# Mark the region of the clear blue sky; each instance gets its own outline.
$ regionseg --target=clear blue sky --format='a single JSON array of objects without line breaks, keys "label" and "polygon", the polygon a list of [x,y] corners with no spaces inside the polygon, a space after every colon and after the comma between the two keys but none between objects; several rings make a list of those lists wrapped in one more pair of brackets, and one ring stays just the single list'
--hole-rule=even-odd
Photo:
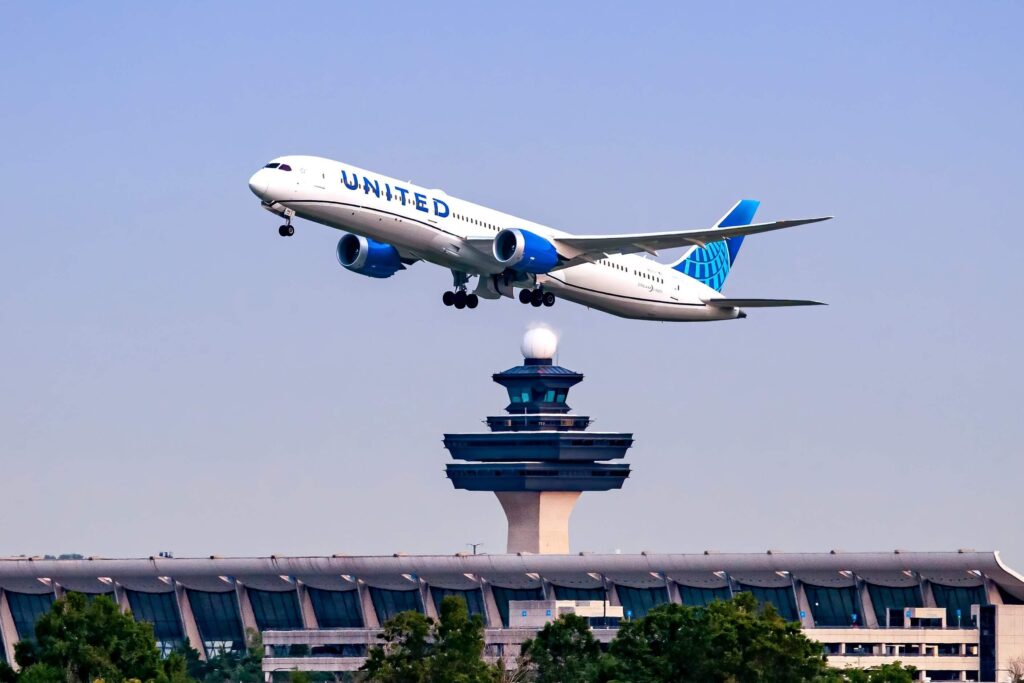
[{"label": "clear blue sky", "polygon": [[[454,552],[481,540],[486,551],[504,550],[504,518],[493,496],[453,490],[443,474],[442,432],[483,428],[479,420],[505,404],[489,373],[517,364],[519,335],[537,319],[562,332],[561,362],[588,375],[572,404],[603,428],[635,431],[634,474],[621,492],[584,495],[572,520],[574,550],[791,551],[996,548],[1023,566],[1021,304],[1024,73],[1019,34],[1024,8],[1019,2],[600,4],[253,3],[10,3],[0,26],[0,181],[7,224],[0,245],[0,554],[78,552],[103,555]],[[253,169],[286,152],[337,158],[568,230],[598,233],[708,225],[740,197],[762,199],[761,219],[836,214],[831,223],[748,239],[725,290],[729,296],[820,298],[828,308],[752,312],[746,321],[685,325],[630,322],[564,303],[541,311],[507,301],[457,313],[439,303],[450,275],[422,264],[383,282],[345,272],[335,262],[336,231],[305,223],[286,241],[245,185]]]}]

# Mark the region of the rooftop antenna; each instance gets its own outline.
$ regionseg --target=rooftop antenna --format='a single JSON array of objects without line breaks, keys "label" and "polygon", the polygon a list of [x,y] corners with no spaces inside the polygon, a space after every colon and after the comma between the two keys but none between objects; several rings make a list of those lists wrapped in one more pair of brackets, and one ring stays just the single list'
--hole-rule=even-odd
[{"label": "rooftop antenna", "polygon": [[472,547],[473,555],[477,555],[477,549],[480,545],[481,546],[485,544],[481,542],[477,543],[467,543],[466,545]]}]

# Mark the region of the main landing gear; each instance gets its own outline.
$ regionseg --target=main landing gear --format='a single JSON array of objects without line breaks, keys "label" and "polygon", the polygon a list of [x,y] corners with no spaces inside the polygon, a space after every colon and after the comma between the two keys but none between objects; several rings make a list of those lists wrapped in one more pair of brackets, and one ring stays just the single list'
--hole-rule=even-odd
[{"label": "main landing gear", "polygon": [[447,291],[443,293],[442,300],[445,306],[453,306],[457,309],[469,308],[474,309],[479,305],[479,297],[475,294],[466,292],[465,289],[459,289],[455,291]]},{"label": "main landing gear", "polygon": [[453,306],[457,309],[462,309],[466,308],[475,309],[479,304],[479,297],[475,294],[466,292],[469,276],[465,273],[452,270],[453,278],[454,291],[446,291],[441,298],[445,306]]},{"label": "main landing gear", "polygon": [[529,304],[535,307],[545,306],[550,307],[555,304],[556,298],[554,293],[537,288],[533,290],[524,289],[520,291],[518,297],[520,302],[524,304]]}]

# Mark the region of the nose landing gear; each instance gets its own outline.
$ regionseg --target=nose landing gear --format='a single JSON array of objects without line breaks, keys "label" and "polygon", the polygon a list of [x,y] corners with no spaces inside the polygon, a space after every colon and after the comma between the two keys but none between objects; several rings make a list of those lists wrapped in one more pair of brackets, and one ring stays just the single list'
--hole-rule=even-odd
[{"label": "nose landing gear", "polygon": [[520,302],[524,304],[529,304],[535,307],[545,306],[550,307],[554,305],[556,300],[555,293],[538,288],[533,290],[524,289],[520,291],[518,297]]},{"label": "nose landing gear", "polygon": [[295,231],[294,227],[290,224],[290,218],[288,218],[288,222],[286,224],[279,226],[279,235],[283,237],[289,237],[294,235]]}]

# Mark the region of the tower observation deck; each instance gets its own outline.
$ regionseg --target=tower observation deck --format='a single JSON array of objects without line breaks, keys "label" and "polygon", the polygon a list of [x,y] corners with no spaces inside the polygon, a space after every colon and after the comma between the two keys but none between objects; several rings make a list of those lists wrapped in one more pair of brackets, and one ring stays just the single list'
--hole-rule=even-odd
[{"label": "tower observation deck", "polygon": [[522,344],[524,364],[493,375],[493,380],[507,389],[510,401],[503,415],[486,417],[489,433],[444,434],[444,445],[454,459],[467,462],[447,465],[447,475],[457,489],[495,492],[508,518],[508,553],[524,552],[565,554],[569,552],[568,519],[582,491],[604,491],[621,488],[630,471],[629,464],[604,462],[622,459],[633,442],[632,433],[588,432],[590,417],[571,414],[566,399],[571,388],[583,380],[583,375],[552,363],[558,343],[554,333],[542,327],[527,331]]}]

